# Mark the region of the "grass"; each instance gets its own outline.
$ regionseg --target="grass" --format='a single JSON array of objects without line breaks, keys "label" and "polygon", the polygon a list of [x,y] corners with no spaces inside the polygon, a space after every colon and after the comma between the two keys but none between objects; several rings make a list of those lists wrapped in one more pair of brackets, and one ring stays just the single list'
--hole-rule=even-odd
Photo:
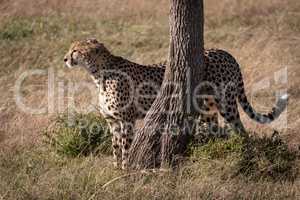
[{"label": "grass", "polygon": [[[155,198],[162,199],[214,199],[218,198],[225,199],[295,199],[299,195],[298,184],[296,180],[298,173],[299,161],[297,153],[289,150],[284,142],[277,135],[270,138],[252,138],[245,142],[243,138],[234,135],[225,139],[214,138],[201,145],[192,144],[190,157],[183,166],[172,172],[126,172],[114,169],[111,162],[111,158],[104,154],[79,154],[75,157],[70,156],[70,145],[62,151],[57,151],[57,145],[36,146],[29,148],[19,148],[12,151],[0,154],[0,174],[1,178],[0,185],[0,196],[5,199],[114,199],[118,198],[125,199],[151,199]],[[82,119],[94,121],[96,116],[86,115],[79,115],[77,119]],[[61,130],[59,142],[63,142],[69,133]],[[57,121],[63,129],[72,129],[68,123],[61,123],[61,118]],[[73,143],[83,144],[82,142],[73,137]],[[77,152],[77,147],[71,145],[72,152]],[[90,140],[100,142],[95,138]]]},{"label": "grass", "polygon": [[100,117],[96,115],[91,113],[86,115],[78,114],[73,114],[72,119],[65,115],[58,117],[55,122],[54,126],[44,132],[45,138],[45,142],[49,144],[54,147],[55,151],[59,154],[74,157],[82,155],[87,156],[91,154],[97,155],[99,153],[110,155],[111,153],[111,135],[106,124],[105,120]]},{"label": "grass", "polygon": [[275,181],[282,181],[286,180],[291,181],[295,181],[298,175],[299,171],[299,152],[294,150],[294,151],[289,149],[287,144],[282,140],[276,131],[272,137],[254,138],[245,141],[242,151],[241,157],[238,163],[237,173],[242,174],[251,178],[255,180],[261,179],[265,179]]},{"label": "grass", "polygon": [[240,156],[242,152],[243,145],[244,143],[243,138],[238,135],[234,134],[230,138],[224,139],[226,138],[213,137],[208,139],[208,141],[202,142],[198,144],[192,144],[190,148],[191,156],[194,158],[200,157],[204,157],[210,159],[224,159],[229,155],[237,154],[237,156]]},{"label": "grass", "polygon": [[266,136],[261,137],[253,136],[258,134],[251,134],[252,136],[248,138],[244,138],[234,134],[227,138],[223,138],[213,137],[205,142],[198,144],[192,144],[189,149],[191,158],[194,160],[204,159],[221,161],[226,163],[230,163],[232,176],[242,176],[250,180],[255,181],[263,180],[268,181],[296,181],[299,171],[299,152],[296,150],[292,150],[288,147],[287,143],[283,141],[278,132],[275,131],[271,138]]},{"label": "grass", "polygon": [[70,119],[64,116],[57,119],[55,126],[47,129],[47,138],[50,144],[29,149],[18,149],[6,154],[0,154],[1,164],[0,176],[2,177],[0,193],[4,199],[113,199],[117,198],[126,199],[153,199],[153,197],[160,199],[213,199],[218,198],[225,199],[278,199],[287,198],[294,199],[299,195],[297,178],[299,170],[299,155],[297,151],[292,151],[276,132],[270,137],[251,137],[246,139],[234,134],[227,138],[218,138],[214,137],[200,144],[190,143],[190,154],[183,166],[172,172],[124,172],[112,168],[111,158],[107,156],[107,152],[99,151],[96,155],[94,149],[87,151],[85,147],[78,151],[78,147],[85,146],[88,140],[90,148],[108,144],[102,137],[89,137],[82,142],[82,136],[78,136],[78,130],[84,134],[99,134],[99,131],[89,131],[94,123],[101,124],[102,128],[106,126],[100,118],[93,114],[84,115],[76,114],[72,118],[70,126]]},{"label": "grass", "polygon": [[[298,115],[299,117],[299,67],[300,61],[299,18],[300,6],[298,0],[276,1],[239,0],[225,1],[212,0],[205,2],[205,42],[207,48],[220,48],[228,50],[236,57],[242,67],[247,91],[251,97],[253,84],[265,78],[273,79],[273,74],[283,66],[288,66],[288,89],[291,94],[288,111],[288,127],[280,132],[279,136],[271,136],[273,128],[258,127],[242,115],[243,122],[247,128],[254,130],[253,136],[246,142],[236,135],[226,139],[213,138],[202,145],[191,145],[191,155],[182,166],[172,173],[129,173],[113,169],[108,147],[110,140],[102,132],[80,126],[81,119],[91,124],[96,123],[105,126],[100,118],[92,114],[86,115],[76,115],[71,127],[63,113],[38,115],[23,113],[15,104],[13,87],[20,74],[29,69],[54,69],[55,82],[64,81],[65,85],[85,81],[92,82],[82,70],[71,71],[62,67],[63,56],[73,40],[89,37],[95,37],[102,42],[114,53],[140,63],[154,63],[164,61],[168,55],[169,34],[168,19],[168,2],[155,0],[151,1],[128,0],[123,2],[118,1],[92,0],[88,2],[67,0],[62,3],[56,0],[44,1],[23,1],[13,2],[9,0],[0,3],[0,150],[0,199],[230,199],[296,199],[300,197],[299,166],[299,159],[297,151],[291,150],[300,145]],[[47,76],[35,76],[27,79],[23,86],[25,103],[33,107],[47,105]],[[250,99],[259,112],[264,105],[255,106],[260,102],[266,102],[269,111],[272,94],[264,92],[258,98]],[[85,107],[90,98],[86,91],[79,91],[75,98],[76,105]],[[274,91],[283,86],[272,83],[268,91]],[[64,99],[67,106],[68,98],[66,89]],[[48,139],[42,133],[47,128]],[[59,116],[55,124],[50,123]],[[106,188],[101,187],[109,182]]]},{"label": "grass", "polygon": [[17,40],[29,37],[33,34],[33,29],[28,21],[27,22],[19,20],[14,20],[10,23],[4,24],[4,25],[1,29],[0,40]]}]

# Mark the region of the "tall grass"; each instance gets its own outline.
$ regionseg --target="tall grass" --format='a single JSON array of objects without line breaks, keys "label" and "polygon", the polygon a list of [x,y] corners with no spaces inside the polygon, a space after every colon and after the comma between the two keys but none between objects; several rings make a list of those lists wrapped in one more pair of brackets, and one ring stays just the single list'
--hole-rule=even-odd
[{"label": "tall grass", "polygon": [[[271,136],[273,132],[272,128],[258,127],[242,115],[245,126],[255,130],[257,137],[253,137],[246,143],[237,136],[226,139],[213,139],[202,145],[192,145],[191,156],[178,170],[171,173],[128,173],[113,169],[111,164],[112,158],[106,153],[110,140],[96,131],[80,127],[78,121],[70,127],[65,118],[60,118],[52,129],[48,129],[48,142],[53,145],[44,144],[42,131],[52,122],[53,115],[32,115],[24,113],[16,107],[13,90],[15,82],[21,73],[29,69],[39,69],[56,68],[55,78],[59,79],[58,74],[64,74],[65,81],[91,81],[83,71],[70,71],[63,68],[63,57],[71,42],[77,39],[95,37],[102,42],[115,54],[140,63],[148,64],[164,61],[168,56],[169,33],[168,20],[168,1],[151,1],[129,0],[121,2],[117,0],[66,1],[52,0],[48,1],[26,0],[13,1],[7,0],[0,3],[0,144],[0,199],[162,199],[296,199],[300,197],[299,184],[299,159],[296,151],[290,150],[300,144],[298,116],[300,112],[299,105],[299,72],[300,56],[299,23],[300,1],[296,0],[281,1],[277,0],[241,0],[223,1],[215,0],[205,1],[205,47],[210,48],[222,48],[232,53],[241,65],[248,93],[251,94],[251,85],[265,78],[273,79],[274,72],[288,65],[288,91],[291,95],[288,111],[288,128],[281,131],[279,139]],[[24,87],[30,86],[24,95],[25,102],[32,106],[47,105],[47,77],[33,77],[24,83]],[[259,108],[269,108],[273,97],[272,91],[285,86],[271,83],[271,87],[266,91],[255,95],[252,102],[257,109],[257,102],[263,102]],[[83,119],[105,126],[100,118],[90,115],[77,115],[76,119]],[[82,92],[76,100],[78,106],[87,102],[89,97]],[[105,143],[103,151],[97,148]],[[266,137],[260,136],[266,132]]]}]

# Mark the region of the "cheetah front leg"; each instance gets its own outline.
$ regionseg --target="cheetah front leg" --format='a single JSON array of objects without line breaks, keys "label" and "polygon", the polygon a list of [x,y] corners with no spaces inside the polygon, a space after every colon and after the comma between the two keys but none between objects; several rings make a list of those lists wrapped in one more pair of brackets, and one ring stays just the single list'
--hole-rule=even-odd
[{"label": "cheetah front leg", "polygon": [[131,144],[133,140],[133,125],[134,125],[131,121],[130,123],[126,122],[127,123],[123,123],[122,128],[122,132],[121,139],[122,143],[121,143],[122,161],[122,168],[123,170],[128,169],[128,159],[129,151]]},{"label": "cheetah front leg", "polygon": [[112,137],[113,158],[114,162],[113,160],[114,167],[119,168],[121,165],[122,160],[121,143],[121,124],[118,122],[109,122],[109,124],[110,130],[113,136]]}]

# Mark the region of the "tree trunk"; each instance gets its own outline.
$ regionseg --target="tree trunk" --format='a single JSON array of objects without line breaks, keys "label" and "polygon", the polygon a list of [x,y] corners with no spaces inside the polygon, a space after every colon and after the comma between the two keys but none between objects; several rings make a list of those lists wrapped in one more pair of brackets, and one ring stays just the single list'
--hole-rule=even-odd
[{"label": "tree trunk", "polygon": [[163,83],[159,93],[151,108],[144,119],[144,126],[137,131],[135,139],[131,147],[129,158],[129,164],[134,169],[140,169],[158,167],[168,167],[174,163],[176,157],[184,153],[187,146],[189,135],[191,133],[193,121],[196,117],[197,113],[196,107],[193,102],[193,93],[196,86],[201,82],[201,72],[204,66],[203,55],[204,44],[203,39],[203,0],[171,0],[170,19],[170,35],[169,64],[167,65]]}]

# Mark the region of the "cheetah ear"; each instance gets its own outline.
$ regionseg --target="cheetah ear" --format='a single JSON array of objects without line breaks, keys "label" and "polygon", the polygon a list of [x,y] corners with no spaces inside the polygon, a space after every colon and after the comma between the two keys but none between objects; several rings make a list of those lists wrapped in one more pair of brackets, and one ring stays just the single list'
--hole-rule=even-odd
[{"label": "cheetah ear", "polygon": [[90,38],[88,39],[87,40],[88,43],[98,44],[99,43],[96,38]]},{"label": "cheetah ear", "polygon": [[105,50],[104,44],[102,43],[97,43],[97,45],[95,49],[95,50],[97,54],[101,51],[103,51],[104,48]]},{"label": "cheetah ear", "polygon": [[98,46],[95,50],[95,51],[97,55],[100,51],[100,48]]}]

